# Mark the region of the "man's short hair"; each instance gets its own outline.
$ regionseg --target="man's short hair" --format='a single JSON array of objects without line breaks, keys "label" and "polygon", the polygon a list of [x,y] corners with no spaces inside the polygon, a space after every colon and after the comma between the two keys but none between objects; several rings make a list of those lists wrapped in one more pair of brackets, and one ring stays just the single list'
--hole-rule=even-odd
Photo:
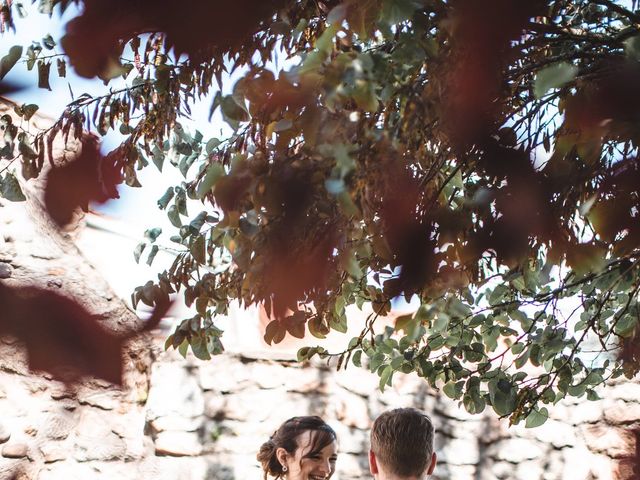
[{"label": "man's short hair", "polygon": [[419,410],[412,408],[399,408],[382,413],[375,421],[371,431],[371,448],[377,459],[389,472],[401,477],[421,476],[429,466],[433,452],[434,427],[429,417]]}]

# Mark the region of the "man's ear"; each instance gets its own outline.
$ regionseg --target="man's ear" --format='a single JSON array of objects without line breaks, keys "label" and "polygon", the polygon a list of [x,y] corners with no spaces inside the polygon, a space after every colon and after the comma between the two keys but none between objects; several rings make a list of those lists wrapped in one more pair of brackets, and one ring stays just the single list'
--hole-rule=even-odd
[{"label": "man's ear", "polygon": [[287,459],[288,453],[285,448],[279,447],[276,450],[276,457],[279,462],[282,466],[286,466],[287,464]]},{"label": "man's ear", "polygon": [[369,460],[370,472],[373,476],[374,475],[378,474],[378,470],[377,461],[374,452],[371,450],[369,450]]},{"label": "man's ear", "polygon": [[433,452],[432,455],[431,462],[427,470],[427,475],[431,475],[433,472],[435,468],[437,461],[437,456],[435,452]]}]

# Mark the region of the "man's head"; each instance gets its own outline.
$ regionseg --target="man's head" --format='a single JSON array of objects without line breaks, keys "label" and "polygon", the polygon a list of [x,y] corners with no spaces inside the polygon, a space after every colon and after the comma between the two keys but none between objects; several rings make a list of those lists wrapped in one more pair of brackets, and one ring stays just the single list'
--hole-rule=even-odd
[{"label": "man's head", "polygon": [[399,408],[384,413],[375,420],[371,432],[371,448],[369,456],[371,472],[376,479],[422,479],[433,472],[436,462],[436,456],[433,450],[434,427],[428,416],[414,408]]}]

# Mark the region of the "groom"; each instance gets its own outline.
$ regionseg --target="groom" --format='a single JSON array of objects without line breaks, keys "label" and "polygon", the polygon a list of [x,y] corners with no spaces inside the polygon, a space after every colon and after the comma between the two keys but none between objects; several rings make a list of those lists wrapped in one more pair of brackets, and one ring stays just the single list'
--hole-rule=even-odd
[{"label": "groom", "polygon": [[427,415],[414,408],[400,408],[385,412],[374,421],[371,433],[371,448],[369,452],[369,458],[370,470],[376,480],[423,480],[433,473],[436,463],[436,455],[433,450],[434,426]]}]

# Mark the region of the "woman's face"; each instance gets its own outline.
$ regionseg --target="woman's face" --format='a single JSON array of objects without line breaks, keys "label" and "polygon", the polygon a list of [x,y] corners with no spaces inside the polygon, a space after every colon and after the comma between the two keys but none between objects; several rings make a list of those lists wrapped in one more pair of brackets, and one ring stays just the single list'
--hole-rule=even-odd
[{"label": "woman's face", "polygon": [[335,467],[337,458],[337,443],[334,441],[327,445],[318,452],[311,452],[314,432],[310,431],[305,431],[296,438],[297,448],[293,455],[287,454],[283,464],[287,466],[287,471],[286,476],[287,480],[322,480],[329,479],[335,471]]}]

